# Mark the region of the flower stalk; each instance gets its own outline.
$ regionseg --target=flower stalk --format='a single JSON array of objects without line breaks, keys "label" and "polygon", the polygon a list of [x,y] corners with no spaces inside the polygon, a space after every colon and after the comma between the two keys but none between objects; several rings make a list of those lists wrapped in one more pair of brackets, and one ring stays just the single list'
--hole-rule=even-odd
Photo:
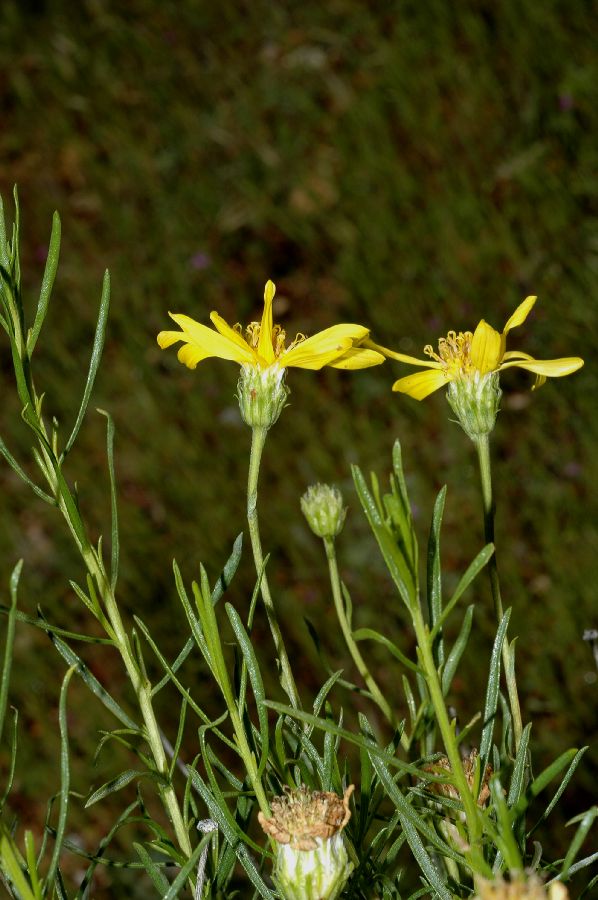
[{"label": "flower stalk", "polygon": [[301,709],[301,703],[278,620],[265,569],[258,519],[257,506],[259,473],[262,455],[268,429],[264,427],[253,427],[247,491],[247,520],[256,572],[260,582],[260,590],[280,667],[280,683],[294,709]]},{"label": "flower stalk", "polygon": [[[484,535],[486,543],[495,545],[495,507],[493,496],[491,473],[491,460],[488,434],[480,435],[474,440],[478,457],[483,505]],[[522,733],[522,719],[517,686],[514,669],[514,652],[506,637],[502,647],[502,655],[510,707],[512,716],[515,747],[515,752],[518,749]],[[489,577],[496,619],[498,624],[503,620],[503,610],[497,561],[495,550],[488,563]]]}]

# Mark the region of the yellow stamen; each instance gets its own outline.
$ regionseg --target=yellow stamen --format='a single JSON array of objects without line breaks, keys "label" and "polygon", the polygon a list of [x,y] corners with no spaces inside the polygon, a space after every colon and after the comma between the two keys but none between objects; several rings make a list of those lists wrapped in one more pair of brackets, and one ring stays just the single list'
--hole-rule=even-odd
[{"label": "yellow stamen", "polygon": [[449,331],[447,336],[438,340],[438,353],[436,353],[431,345],[426,345],[423,352],[441,365],[446,374],[452,378],[464,374],[470,374],[475,368],[471,361],[471,344],[473,336],[471,332],[461,332]]}]

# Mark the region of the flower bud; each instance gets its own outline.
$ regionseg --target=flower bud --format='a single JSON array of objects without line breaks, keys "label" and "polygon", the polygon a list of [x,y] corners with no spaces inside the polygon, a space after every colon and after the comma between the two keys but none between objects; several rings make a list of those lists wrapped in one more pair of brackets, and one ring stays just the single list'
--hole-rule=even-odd
[{"label": "flower bud", "polygon": [[466,376],[458,377],[449,383],[447,394],[447,399],[467,435],[474,441],[481,436],[490,434],[494,427],[502,393],[499,382],[499,373],[496,371],[483,374],[476,371]]},{"label": "flower bud", "polygon": [[341,532],[345,519],[347,510],[343,505],[343,498],[338,488],[324,484],[317,484],[309,487],[301,499],[301,509],[311,529],[317,537],[325,538],[334,538]]},{"label": "flower bud", "polygon": [[244,422],[252,428],[263,428],[268,429],[276,423],[285,405],[289,394],[289,390],[284,381],[285,369],[275,364],[265,368],[247,364],[242,366],[237,388],[240,412]]},{"label": "flower bud", "polygon": [[295,791],[287,790],[284,796],[274,798],[272,802],[272,817],[268,819],[260,812],[258,818],[263,829],[277,844],[274,880],[284,900],[336,900],[340,895],[354,866],[350,862],[341,832],[349,820],[351,814],[348,805],[354,786],[350,785],[342,798],[332,792],[311,791],[304,786]]}]

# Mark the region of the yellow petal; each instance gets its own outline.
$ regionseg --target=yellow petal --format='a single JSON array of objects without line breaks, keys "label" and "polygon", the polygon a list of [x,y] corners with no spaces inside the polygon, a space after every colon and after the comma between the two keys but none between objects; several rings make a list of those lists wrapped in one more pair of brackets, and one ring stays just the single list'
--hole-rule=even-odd
[{"label": "yellow petal", "polygon": [[501,370],[513,367],[518,367],[534,373],[542,378],[553,377],[562,377],[571,374],[576,371],[584,365],[584,361],[580,358],[576,357],[570,357],[551,360],[536,360],[531,358],[522,360],[512,360],[507,362],[500,366]]},{"label": "yellow petal", "polygon": [[433,370],[422,372],[418,372],[400,379],[394,383],[392,389],[407,394],[417,400],[421,400],[446,384],[450,380],[443,371]]},{"label": "yellow petal", "polygon": [[329,364],[332,367],[341,369],[352,370],[361,369],[381,364],[385,361],[385,357],[381,354],[375,351],[358,347],[350,347],[342,356],[337,358]]},{"label": "yellow petal", "polygon": [[501,360],[504,349],[502,335],[489,325],[483,320],[481,320],[475,330],[471,344],[470,358],[473,365],[480,373],[485,374],[497,369]]},{"label": "yellow petal", "polygon": [[368,339],[362,342],[362,346],[369,348],[378,352],[389,358],[390,358],[413,365],[421,367],[432,368],[438,369],[442,368],[441,363],[428,359],[421,359],[397,352],[384,347]]},{"label": "yellow petal", "polygon": [[170,331],[161,331],[157,336],[157,342],[162,349],[165,349],[171,346],[179,340],[184,340],[185,336],[182,332]]},{"label": "yellow petal", "polygon": [[280,365],[286,367],[290,366],[311,369],[318,369],[330,363],[330,361],[339,357],[354,344],[364,339],[369,334],[368,329],[363,326],[352,324],[340,324],[328,328],[300,342],[283,353],[279,358]]},{"label": "yellow petal", "polygon": [[256,355],[244,341],[243,346],[183,314],[170,314],[171,318],[182,328],[180,339],[194,346],[203,354],[201,358],[216,357],[241,363],[256,364]]},{"label": "yellow petal", "polygon": [[191,369],[195,369],[198,363],[209,356],[197,346],[193,344],[186,343],[178,349],[177,357],[180,362]]},{"label": "yellow petal", "polygon": [[247,342],[239,332],[230,326],[226,322],[217,312],[213,311],[210,315],[210,318],[215,327],[221,335],[236,343],[239,347],[252,349]]},{"label": "yellow petal", "polygon": [[535,296],[528,296],[517,308],[508,320],[503,330],[503,334],[505,335],[513,328],[520,326],[525,321],[536,301],[537,297]]},{"label": "yellow petal", "polygon": [[271,280],[268,280],[265,286],[264,295],[264,309],[262,317],[257,352],[266,362],[269,367],[275,360],[275,356],[272,339],[273,325],[273,321],[272,306],[275,293],[275,286]]}]

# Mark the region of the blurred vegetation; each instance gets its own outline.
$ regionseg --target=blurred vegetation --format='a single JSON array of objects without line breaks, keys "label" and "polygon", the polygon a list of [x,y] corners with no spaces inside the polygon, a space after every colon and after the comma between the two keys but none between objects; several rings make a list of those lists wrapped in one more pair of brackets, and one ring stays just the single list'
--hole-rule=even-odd
[{"label": "blurred vegetation", "polygon": [[[361,321],[384,344],[413,354],[450,328],[473,328],[482,316],[499,328],[524,295],[539,294],[537,310],[511,343],[538,357],[584,356],[583,371],[532,396],[525,374],[505,373],[503,408],[493,440],[498,508],[497,536],[505,605],[512,603],[524,719],[533,719],[539,768],[568,746],[595,743],[543,841],[559,848],[562,822],[596,798],[596,672],[582,630],[596,626],[598,434],[594,340],[598,323],[598,60],[592,38],[595,4],[578,0],[526,4],[485,0],[371,3],[207,2],[3,0],[0,18],[0,189],[7,205],[14,181],[19,185],[23,227],[22,267],[33,305],[45,260],[52,211],[59,209],[63,226],[62,261],[38,366],[48,408],[67,429],[74,419],[88,361],[103,270],[112,270],[113,300],[106,349],[94,400],[115,418],[122,532],[121,596],[129,611],[141,612],[172,656],[184,642],[184,619],[175,599],[169,562],[176,556],[184,572],[195,575],[200,558],[215,577],[243,523],[249,435],[235,409],[236,367],[212,360],[190,373],[154,343],[170,308],[206,322],[213,308],[232,321],[248,322],[260,310],[264,281],[270,276],[278,286],[277,315],[289,332],[312,332],[339,321]],[[322,552],[299,515],[299,495],[314,480],[336,481],[352,508],[339,549],[359,624],[384,623],[407,647],[412,640],[350,489],[350,462],[386,475],[394,435],[400,436],[424,531],[438,487],[449,484],[443,541],[444,564],[458,576],[482,544],[475,452],[439,394],[422,404],[390,393],[393,379],[408,371],[391,363],[363,373],[291,373],[292,404],[268,439],[260,486],[262,532],[281,615],[309,691],[325,677],[302,619],[317,621],[331,665],[351,670],[335,622]],[[1,469],[0,582],[5,585],[16,559],[25,557],[20,605],[33,613],[38,603],[53,622],[79,627],[83,613],[67,582],[81,573],[66,536],[5,466]],[[56,787],[57,658],[47,640],[22,625],[17,632],[17,668],[12,701],[21,710],[20,814],[27,825],[42,821],[48,792]],[[90,413],[69,467],[85,510],[98,532],[109,530],[104,421]],[[81,686],[73,682],[71,708],[77,790],[88,791],[85,770],[104,720]],[[476,646],[485,659],[493,619],[489,594],[452,700],[462,722],[477,706]],[[2,435],[16,456],[30,457],[6,360],[4,364]],[[87,657],[96,676],[128,691],[116,660],[91,647]],[[85,818],[84,845],[92,848],[111,814],[108,803]],[[253,580],[248,558],[232,589],[232,600],[244,608]],[[380,656],[376,674],[391,696],[397,672]]]}]

